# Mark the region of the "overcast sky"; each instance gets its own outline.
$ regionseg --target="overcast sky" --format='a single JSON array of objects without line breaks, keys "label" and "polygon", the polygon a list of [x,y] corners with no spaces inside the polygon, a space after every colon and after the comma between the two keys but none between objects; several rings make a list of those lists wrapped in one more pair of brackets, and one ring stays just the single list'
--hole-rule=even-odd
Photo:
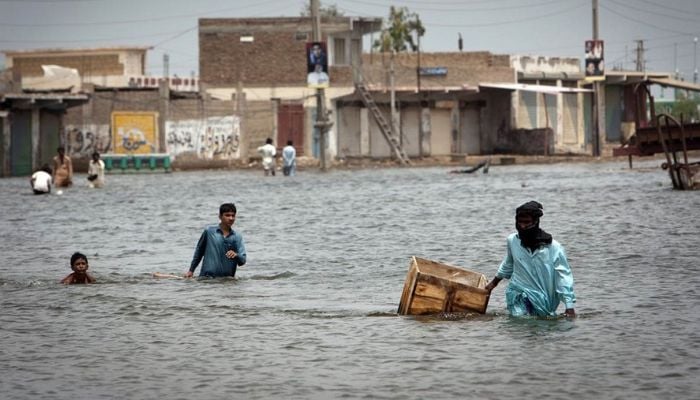
[{"label": "overcast sky", "polygon": [[[106,46],[154,46],[148,56],[147,73],[159,76],[163,71],[163,54],[170,54],[170,72],[183,76],[198,72],[197,18],[298,16],[306,1],[295,0],[0,0],[0,50],[47,48],[90,48]],[[421,42],[423,51],[457,51],[458,33],[462,33],[465,51],[484,50],[499,54],[519,54],[574,57],[583,58],[584,41],[592,37],[592,0],[339,0],[321,2],[325,5],[336,5],[345,15],[387,17],[389,5],[404,6],[419,14],[427,31]],[[605,40],[605,60],[608,68],[617,65],[634,70],[636,40],[644,40],[646,69],[671,73],[677,68],[681,76],[692,82],[696,49],[695,38],[700,35],[700,0],[600,0],[600,38]]]}]

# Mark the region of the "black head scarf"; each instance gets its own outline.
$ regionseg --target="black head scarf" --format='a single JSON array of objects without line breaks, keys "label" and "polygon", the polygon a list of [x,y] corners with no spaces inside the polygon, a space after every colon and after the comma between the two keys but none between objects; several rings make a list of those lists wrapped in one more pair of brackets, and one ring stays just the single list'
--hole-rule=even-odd
[{"label": "black head scarf", "polygon": [[[552,243],[552,236],[538,227],[540,218],[543,214],[543,206],[539,203],[535,201],[529,201],[516,209],[516,229],[522,244],[527,248],[534,252],[538,248],[543,245],[547,245]],[[525,228],[520,228],[517,223],[517,216],[523,214],[532,216],[534,223]]]}]

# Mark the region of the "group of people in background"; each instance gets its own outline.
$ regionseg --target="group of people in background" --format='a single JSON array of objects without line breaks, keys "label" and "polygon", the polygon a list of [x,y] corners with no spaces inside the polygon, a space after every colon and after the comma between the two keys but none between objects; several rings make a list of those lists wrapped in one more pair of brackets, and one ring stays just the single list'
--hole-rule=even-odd
[{"label": "group of people in background", "polygon": [[[53,168],[47,163],[42,166],[39,170],[33,173],[30,179],[30,183],[34,193],[38,195],[51,193],[52,185],[58,188],[69,187],[73,185],[73,167],[71,158],[65,154],[65,148],[61,146],[57,150],[57,154],[53,159]],[[88,166],[88,186],[92,188],[100,188],[104,186],[105,182],[105,165],[98,152],[94,152]]]},{"label": "group of people in background", "polygon": [[[50,194],[52,187],[61,188],[73,186],[73,166],[71,158],[65,154],[65,148],[62,146],[57,149],[57,154],[52,160],[53,168],[47,163],[31,175],[30,182],[34,194]],[[105,165],[98,152],[94,152],[88,166],[87,185],[92,188],[102,188],[105,184]],[[265,175],[275,175],[277,164],[277,152],[272,139],[268,138],[265,144],[257,149],[262,157],[262,163]],[[289,140],[282,151],[282,171],[285,176],[293,176],[296,172],[296,151],[293,145],[293,141]]]},{"label": "group of people in background", "polygon": [[[275,174],[277,163],[277,151],[271,138],[267,138],[266,143],[256,149],[262,158],[262,164],[265,176],[275,176]],[[292,140],[288,140],[286,145],[282,151],[282,171],[285,176],[293,176],[296,172],[296,152]]]}]

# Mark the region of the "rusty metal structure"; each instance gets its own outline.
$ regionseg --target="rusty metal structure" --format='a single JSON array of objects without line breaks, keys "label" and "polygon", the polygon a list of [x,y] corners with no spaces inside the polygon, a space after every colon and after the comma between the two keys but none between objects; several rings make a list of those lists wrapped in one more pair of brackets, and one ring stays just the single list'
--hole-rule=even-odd
[{"label": "rusty metal structure", "polygon": [[[646,81],[637,84],[634,89],[636,106],[635,121],[635,133],[620,147],[612,150],[614,156],[628,156],[630,165],[632,168],[632,156],[648,156],[664,153],[667,161],[662,164],[662,169],[668,169],[674,189],[683,190],[700,189],[700,162],[689,162],[688,152],[694,150],[700,150],[700,123],[686,123],[666,113],[656,114],[654,100],[649,89],[649,84],[658,82]],[[649,107],[649,113],[646,112],[647,103]]]}]

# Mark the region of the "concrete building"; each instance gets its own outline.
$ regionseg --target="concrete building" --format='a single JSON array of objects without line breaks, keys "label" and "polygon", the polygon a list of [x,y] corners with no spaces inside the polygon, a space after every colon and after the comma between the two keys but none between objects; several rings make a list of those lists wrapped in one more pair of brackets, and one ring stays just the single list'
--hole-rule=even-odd
[{"label": "concrete building", "polygon": [[29,175],[40,168],[45,163],[50,163],[60,143],[63,116],[69,108],[88,102],[88,97],[82,94],[62,93],[26,93],[9,90],[0,90],[0,177]]},{"label": "concrete building", "polygon": [[[293,140],[298,154],[319,157],[320,153],[318,131],[313,128],[316,110],[315,97],[316,90],[307,87],[306,44],[312,41],[312,26],[310,17],[286,17],[278,18],[199,19],[200,77],[204,92],[216,99],[231,100],[238,93],[250,101],[270,101],[276,116],[271,130],[259,130],[249,126],[244,130],[251,150],[262,144],[270,136],[280,148],[289,140]],[[327,106],[333,111],[334,99],[354,92],[354,77],[362,63],[362,39],[364,35],[377,31],[381,28],[382,18],[336,17],[323,17],[321,21],[322,41],[327,42],[330,82],[330,88],[326,89]],[[332,158],[337,148],[336,129],[329,135],[328,152]]]},{"label": "concrete building", "polygon": [[[482,154],[494,146],[493,137],[485,133],[498,129],[503,121],[509,121],[509,93],[488,90],[479,91],[479,83],[483,81],[515,82],[515,77],[507,56],[481,52],[460,53],[422,53],[418,69],[418,53],[384,54],[365,54],[360,79],[388,120],[391,120],[391,107],[392,87],[396,101],[396,130],[400,132],[401,143],[409,157],[448,156],[459,153]],[[380,127],[362,100],[361,93],[354,92],[337,99],[337,126],[340,157],[362,157],[383,158],[391,156],[391,149],[381,132]]]},{"label": "concrete building", "polygon": [[[314,128],[316,108],[315,90],[306,86],[306,46],[311,40],[311,20],[307,17],[282,18],[199,19],[199,35],[201,80],[145,76],[145,63],[148,47],[121,47],[90,49],[56,49],[6,52],[10,77],[22,86],[20,91],[0,90],[4,93],[59,94],[60,99],[71,93],[88,97],[72,100],[58,126],[59,141],[78,159],[87,158],[92,151],[111,152],[119,141],[111,116],[115,112],[151,113],[158,126],[150,146],[155,151],[170,154],[176,161],[205,166],[223,166],[257,157],[255,149],[271,136],[279,148],[292,139],[300,156],[320,157],[318,129]],[[373,53],[362,48],[363,36],[380,30],[382,18],[331,17],[322,19],[323,39],[327,44],[331,85],[325,92],[333,126],[329,132],[327,156],[386,158],[393,157],[392,148],[360,88],[365,88],[382,115],[390,122],[393,114],[401,146],[409,157],[458,157],[499,153],[514,154],[592,154],[595,141],[591,119],[591,91],[578,58],[497,55],[488,52],[412,53]],[[599,100],[599,138],[605,153],[623,141],[635,128],[629,112],[634,83],[652,77],[667,80],[669,74],[619,73],[612,71],[603,83]],[[3,129],[9,133],[11,113],[27,101],[6,96]],[[392,96],[396,109],[392,115]]]},{"label": "concrete building", "polygon": [[[417,53],[405,53],[394,55],[393,62],[390,54],[366,55],[362,68],[364,82],[387,117],[392,113],[390,103],[393,71],[393,84],[396,101],[397,127],[401,134],[401,140],[409,156],[437,157],[505,153],[528,154],[584,154],[590,151],[585,133],[585,114],[583,110],[588,90],[579,87],[582,76],[579,59],[568,59],[496,55],[486,52],[457,52],[453,53],[421,53],[419,62]],[[390,157],[391,151],[367,109],[360,99],[360,94],[353,93],[338,100],[339,156]]]}]

